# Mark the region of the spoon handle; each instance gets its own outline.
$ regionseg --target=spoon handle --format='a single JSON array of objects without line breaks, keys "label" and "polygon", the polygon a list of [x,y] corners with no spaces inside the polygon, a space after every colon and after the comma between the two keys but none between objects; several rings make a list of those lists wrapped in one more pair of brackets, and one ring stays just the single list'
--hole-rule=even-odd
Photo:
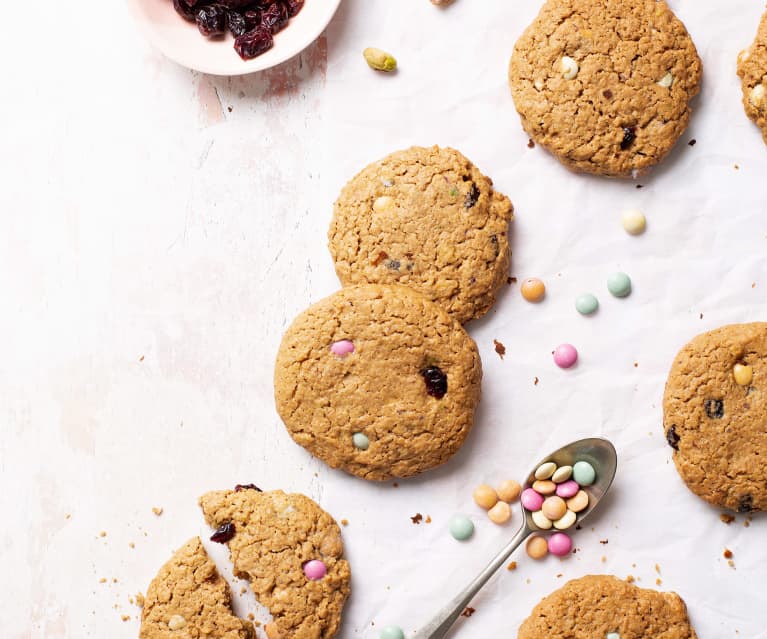
[{"label": "spoon handle", "polygon": [[501,551],[469,585],[459,593],[438,613],[426,624],[413,635],[412,639],[440,639],[445,636],[450,628],[476,594],[486,583],[499,567],[504,564],[517,547],[533,532],[525,523],[505,547]]}]

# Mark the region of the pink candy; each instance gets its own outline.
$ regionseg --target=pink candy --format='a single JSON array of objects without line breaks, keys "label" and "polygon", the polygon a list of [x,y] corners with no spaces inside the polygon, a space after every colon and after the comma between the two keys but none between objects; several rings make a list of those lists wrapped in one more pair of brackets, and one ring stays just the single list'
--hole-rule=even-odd
[{"label": "pink candy", "polygon": [[346,340],[341,340],[332,344],[330,348],[331,352],[339,357],[343,358],[350,354],[354,352],[355,348],[353,342]]},{"label": "pink candy", "polygon": [[567,534],[559,532],[550,536],[548,540],[548,551],[554,555],[560,557],[568,555],[572,549],[572,539]]},{"label": "pink candy", "polygon": [[526,488],[521,494],[520,500],[524,508],[532,512],[540,510],[544,500],[543,496],[531,488]]},{"label": "pink candy", "polygon": [[561,368],[566,369],[571,367],[578,361],[578,353],[576,349],[572,344],[564,343],[557,346],[553,354],[555,364]]},{"label": "pink candy", "polygon": [[314,581],[321,580],[327,573],[326,565],[321,560],[309,560],[303,566],[303,571],[307,579]]},{"label": "pink candy", "polygon": [[556,491],[556,495],[562,498],[567,499],[572,497],[576,495],[580,489],[579,485],[576,481],[572,480],[567,481],[557,485]]}]

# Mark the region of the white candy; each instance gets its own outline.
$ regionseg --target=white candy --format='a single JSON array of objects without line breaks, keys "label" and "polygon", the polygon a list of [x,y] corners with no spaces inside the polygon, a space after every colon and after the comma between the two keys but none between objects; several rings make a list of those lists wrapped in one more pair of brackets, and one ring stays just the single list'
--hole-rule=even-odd
[{"label": "white candy", "polygon": [[187,624],[186,620],[183,616],[179,615],[174,615],[170,617],[168,622],[168,626],[170,630],[178,630],[184,628]]},{"label": "white candy", "polygon": [[576,513],[568,509],[563,517],[553,522],[553,526],[558,530],[565,530],[571,527],[576,521]]},{"label": "white candy", "polygon": [[536,471],[534,475],[536,480],[545,480],[550,478],[554,473],[557,469],[557,465],[553,462],[547,462],[540,465]]},{"label": "white candy", "polygon": [[562,74],[563,79],[568,80],[574,79],[577,75],[579,71],[579,67],[577,62],[572,58],[568,56],[564,56],[560,62],[560,66]]},{"label": "white candy", "polygon": [[610,632],[606,634],[606,639],[621,639],[620,634],[617,632]]},{"label": "white candy", "polygon": [[392,197],[388,196],[381,196],[374,201],[373,206],[374,211],[378,212],[382,212],[388,209],[393,205],[394,201]]},{"label": "white candy", "polygon": [[572,466],[566,465],[558,468],[553,474],[551,478],[553,482],[558,484],[566,481],[570,479],[573,470]]},{"label": "white candy", "polygon": [[750,93],[749,100],[752,105],[759,109],[764,101],[766,91],[764,84],[759,84],[752,89]]},{"label": "white candy", "polygon": [[543,530],[547,530],[551,528],[553,524],[543,513],[542,511],[536,511],[532,513],[532,519],[534,523],[539,529]]},{"label": "white candy", "polygon": [[675,80],[673,76],[669,71],[656,83],[660,86],[664,88],[670,88]]},{"label": "white candy", "polygon": [[638,235],[644,232],[646,228],[646,219],[643,213],[638,210],[628,210],[622,214],[622,223],[625,230],[632,235]]}]

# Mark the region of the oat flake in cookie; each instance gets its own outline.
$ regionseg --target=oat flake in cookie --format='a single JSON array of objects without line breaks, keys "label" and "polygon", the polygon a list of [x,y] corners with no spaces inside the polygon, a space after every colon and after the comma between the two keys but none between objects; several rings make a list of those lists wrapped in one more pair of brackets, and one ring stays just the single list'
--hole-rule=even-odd
[{"label": "oat flake in cookie", "polygon": [[235,617],[231,607],[231,594],[226,580],[220,576],[212,560],[208,556],[198,536],[185,543],[161,569],[149,586],[142,611],[139,639],[177,639],[189,637],[215,637],[219,639],[256,639],[252,623]]},{"label": "oat flake in cookie", "polygon": [[690,116],[689,102],[699,91],[703,68],[695,47],[684,26],[663,0],[548,0],[537,17],[516,43],[509,67],[509,81],[514,101],[526,132],[572,170],[614,177],[637,177],[664,158],[687,127]]},{"label": "oat flake in cookie", "polygon": [[738,57],[737,72],[742,79],[743,105],[746,113],[761,129],[765,143],[767,143],[767,13],[766,11],[761,20],[755,40],[749,48],[741,52]]},{"label": "oat flake in cookie", "polygon": [[443,308],[407,287],[370,285],[345,288],[301,313],[284,335],[277,357],[275,372],[275,396],[277,408],[293,440],[330,465],[371,481],[412,476],[446,462],[461,446],[473,426],[474,412],[480,396],[481,363],[475,342]]},{"label": "oat flake in cookie", "polygon": [[207,524],[217,529],[228,524],[233,526],[234,534],[227,542],[233,563],[235,575],[248,580],[258,601],[269,609],[274,621],[265,628],[270,639],[329,639],[335,635],[340,625],[343,607],[350,592],[350,568],[343,556],[343,544],[340,530],[333,518],[310,499],[300,494],[287,494],[281,491],[259,492],[255,490],[210,491],[199,499]]},{"label": "oat flake in cookie", "polygon": [[698,336],[680,350],[673,363],[666,385],[663,405],[665,439],[673,451],[673,458],[680,476],[693,492],[711,504],[740,512],[767,511],[767,399],[767,323],[751,323],[725,326]]},{"label": "oat flake in cookie", "polygon": [[642,589],[609,575],[590,575],[569,582],[542,600],[523,623],[518,631],[518,639],[566,638],[571,639],[696,639],[697,635],[691,625],[684,602],[676,593]]},{"label": "oat flake in cookie", "polygon": [[507,197],[494,190],[492,182],[457,150],[435,147],[414,147],[394,153],[366,167],[344,187],[334,206],[334,215],[329,231],[329,246],[337,273],[343,285],[370,283],[405,285],[414,288],[441,305],[461,323],[484,315],[494,303],[497,291],[505,285],[510,266],[509,223],[512,218],[512,205]]}]

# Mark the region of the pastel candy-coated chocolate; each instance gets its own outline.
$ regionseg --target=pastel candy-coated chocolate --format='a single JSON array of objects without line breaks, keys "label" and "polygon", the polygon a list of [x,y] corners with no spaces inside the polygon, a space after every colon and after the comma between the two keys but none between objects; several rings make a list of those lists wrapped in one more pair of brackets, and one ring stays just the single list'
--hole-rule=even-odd
[{"label": "pastel candy-coated chocolate", "polygon": [[573,479],[581,486],[589,486],[593,484],[596,478],[596,474],[595,470],[591,464],[585,461],[577,461],[573,467]]},{"label": "pastel candy-coated chocolate", "polygon": [[320,560],[310,560],[304,564],[303,569],[305,575],[309,580],[314,581],[321,580],[327,573],[326,565]]},{"label": "pastel candy-coated chocolate", "polygon": [[553,462],[545,462],[538,467],[535,471],[534,476],[536,480],[545,480],[550,478],[554,473],[557,469],[557,465]]},{"label": "pastel candy-coated chocolate", "polygon": [[598,310],[599,304],[598,300],[592,293],[585,293],[576,298],[575,307],[579,314],[586,315],[590,315],[594,313]]},{"label": "pastel candy-coated chocolate", "polygon": [[557,496],[562,498],[567,499],[576,495],[580,488],[579,484],[574,480],[569,480],[558,485],[556,491]]},{"label": "pastel candy-coated chocolate", "polygon": [[460,514],[454,514],[449,521],[449,529],[450,533],[456,540],[463,541],[469,539],[472,535],[474,531],[474,524],[466,515]]},{"label": "pastel candy-coated chocolate", "polygon": [[394,625],[390,625],[383,628],[380,634],[380,639],[405,639],[404,631],[398,626]]},{"label": "pastel candy-coated chocolate", "polygon": [[352,438],[353,444],[357,449],[362,450],[367,450],[369,447],[369,438],[363,433],[358,433],[353,434]]},{"label": "pastel candy-coated chocolate", "polygon": [[543,530],[547,530],[551,528],[553,524],[551,520],[541,511],[536,511],[532,513],[532,518],[533,522],[539,529]]},{"label": "pastel candy-coated chocolate", "polygon": [[578,361],[578,353],[575,347],[571,344],[567,343],[563,343],[556,347],[553,354],[554,361],[557,366],[564,369],[572,367]]},{"label": "pastel candy-coated chocolate", "polygon": [[355,348],[353,343],[349,340],[341,340],[332,344],[330,348],[331,352],[339,357],[343,358],[350,354],[354,352]]},{"label": "pastel candy-coated chocolate", "polygon": [[540,510],[544,500],[544,497],[531,488],[526,488],[521,494],[520,500],[524,508],[532,512]]},{"label": "pastel candy-coated chocolate", "polygon": [[572,550],[572,540],[567,534],[559,532],[561,533],[556,533],[550,536],[548,540],[548,548],[550,553],[560,557],[565,556]]},{"label": "pastel candy-coated chocolate", "polygon": [[617,272],[608,276],[607,285],[608,290],[613,296],[621,298],[629,295],[631,291],[631,281],[628,275],[622,272]]}]

